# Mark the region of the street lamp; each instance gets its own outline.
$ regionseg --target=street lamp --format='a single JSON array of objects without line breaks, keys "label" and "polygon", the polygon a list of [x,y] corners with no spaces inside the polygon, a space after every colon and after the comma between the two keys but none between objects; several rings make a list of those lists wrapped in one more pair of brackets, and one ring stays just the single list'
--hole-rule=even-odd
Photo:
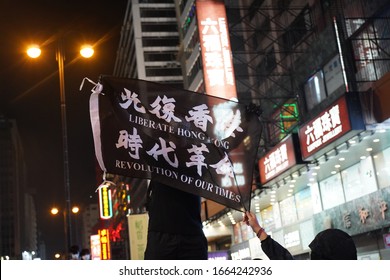
[{"label": "street lamp", "polygon": [[[56,58],[58,65],[59,80],[60,92],[60,103],[61,115],[62,131],[63,143],[64,179],[65,201],[64,221],[65,241],[65,250],[68,250],[73,243],[72,238],[71,205],[69,170],[68,146],[67,131],[66,107],[65,92],[64,64],[65,58],[63,47],[62,40],[58,39],[57,43]],[[41,52],[39,45],[31,45],[27,51],[27,55],[32,58],[36,58],[40,56]],[[80,51],[81,56],[88,58],[92,56],[94,52],[92,46],[88,45],[83,45]]]},{"label": "street lamp", "polygon": [[[71,217],[71,214],[77,214],[81,211],[80,210],[78,206],[74,206],[68,209],[64,209],[62,212],[64,220],[64,228],[67,229],[67,227],[70,231],[71,227],[72,226],[68,227],[67,223],[69,223],[70,225],[71,220],[69,219],[67,219],[67,217]],[[60,209],[56,207],[52,207],[50,210],[50,213],[54,216],[58,215],[60,213]],[[72,240],[72,232],[70,232],[70,233],[65,230],[65,238],[71,242]],[[66,247],[65,249],[67,250],[70,249]],[[70,243],[70,246],[74,244],[72,243]],[[65,253],[67,252],[66,250]]]}]

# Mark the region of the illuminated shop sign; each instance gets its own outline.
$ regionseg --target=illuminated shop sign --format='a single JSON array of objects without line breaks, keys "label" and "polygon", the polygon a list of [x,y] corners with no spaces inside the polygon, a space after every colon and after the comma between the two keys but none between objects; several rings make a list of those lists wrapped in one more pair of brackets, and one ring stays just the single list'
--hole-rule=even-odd
[{"label": "illuminated shop sign", "polygon": [[229,258],[229,252],[227,251],[211,251],[213,252],[208,252],[208,259],[211,260],[228,260]]},{"label": "illuminated shop sign", "polygon": [[110,245],[109,234],[109,230],[107,229],[101,229],[103,230],[99,230],[98,233],[100,238],[101,256],[101,260],[107,260],[111,259]]},{"label": "illuminated shop sign", "polygon": [[207,94],[222,97],[227,99],[236,98],[237,94],[236,89],[231,48],[225,6],[223,1],[212,0],[206,1],[196,0],[196,8],[202,57],[205,87]]},{"label": "illuminated shop sign", "polygon": [[[347,99],[347,97],[343,96],[315,118],[299,128],[299,133],[300,145],[303,159],[307,159],[315,153],[342,136],[354,129],[363,129],[364,127],[361,116],[360,109],[354,104],[352,99]],[[356,115],[351,116],[351,112]],[[352,119],[354,123],[350,123]],[[348,109],[351,106],[352,110]]]},{"label": "illuminated shop sign", "polygon": [[264,157],[260,158],[259,163],[260,178],[262,185],[268,182],[282,173],[295,165],[301,162],[297,162],[296,150],[294,145],[294,141],[295,135],[289,135],[285,140],[280,143],[267,153]]},{"label": "illuminated shop sign", "polygon": [[101,251],[100,240],[100,236],[98,235],[91,235],[90,237],[91,255],[91,260],[100,260],[101,258]]},{"label": "illuminated shop sign", "polygon": [[249,241],[247,241],[234,245],[232,245],[230,250],[231,252],[231,259],[234,260],[240,260],[251,259],[251,254],[249,246]]},{"label": "illuminated shop sign", "polygon": [[102,219],[110,219],[112,216],[112,204],[111,191],[109,186],[107,185],[103,185],[99,188],[98,195],[99,193],[99,198],[100,218]]}]

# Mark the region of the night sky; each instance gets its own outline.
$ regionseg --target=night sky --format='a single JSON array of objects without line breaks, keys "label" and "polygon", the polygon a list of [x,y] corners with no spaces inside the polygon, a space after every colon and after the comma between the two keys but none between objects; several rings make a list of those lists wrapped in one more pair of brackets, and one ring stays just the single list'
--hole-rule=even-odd
[{"label": "night sky", "polygon": [[[27,172],[27,186],[34,190],[38,219],[38,228],[47,247],[48,258],[55,252],[62,250],[64,246],[63,220],[59,217],[50,217],[49,210],[54,205],[64,206],[63,157],[60,106],[60,97],[57,67],[55,56],[56,42],[51,40],[61,31],[67,32],[64,37],[65,65],[65,79],[69,156],[71,196],[72,204],[78,204],[82,207],[90,203],[97,203],[96,186],[101,183],[96,180],[94,147],[89,117],[89,98],[92,85],[86,82],[83,91],[78,90],[84,76],[97,81],[100,74],[112,74],[119,40],[121,27],[125,14],[127,0],[0,0],[0,114],[16,120],[23,147]],[[83,42],[88,39],[95,44],[95,56],[88,61],[80,60],[73,62],[78,52],[76,42]],[[37,39],[37,43],[48,42],[38,60],[29,59],[25,53],[26,45]]]}]

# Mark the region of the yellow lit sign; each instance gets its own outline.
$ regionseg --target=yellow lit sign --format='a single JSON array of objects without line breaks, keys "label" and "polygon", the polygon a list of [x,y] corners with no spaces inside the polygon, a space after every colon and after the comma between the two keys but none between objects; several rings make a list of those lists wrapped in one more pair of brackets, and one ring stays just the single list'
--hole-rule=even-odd
[{"label": "yellow lit sign", "polygon": [[100,218],[103,219],[110,219],[112,216],[112,204],[111,191],[109,187],[105,185],[104,185],[99,188],[99,198]]},{"label": "yellow lit sign", "polygon": [[111,259],[110,244],[109,236],[109,232],[108,229],[103,229],[98,231],[100,239],[101,253],[101,260],[107,260]]}]

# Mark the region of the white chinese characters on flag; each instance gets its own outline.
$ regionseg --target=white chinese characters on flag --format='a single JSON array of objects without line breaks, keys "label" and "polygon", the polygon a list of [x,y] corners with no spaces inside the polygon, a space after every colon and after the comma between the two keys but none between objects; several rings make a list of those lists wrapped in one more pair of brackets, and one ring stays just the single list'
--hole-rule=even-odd
[{"label": "white chinese characters on flag", "polygon": [[102,170],[110,173],[131,177],[153,179],[184,191],[204,197],[238,210],[249,209],[254,164],[261,130],[257,114],[247,111],[245,105],[235,102],[194,92],[173,88],[166,85],[141,80],[116,78],[102,75],[98,87],[101,91],[92,93],[90,101],[90,110],[94,139],[96,156]]}]

